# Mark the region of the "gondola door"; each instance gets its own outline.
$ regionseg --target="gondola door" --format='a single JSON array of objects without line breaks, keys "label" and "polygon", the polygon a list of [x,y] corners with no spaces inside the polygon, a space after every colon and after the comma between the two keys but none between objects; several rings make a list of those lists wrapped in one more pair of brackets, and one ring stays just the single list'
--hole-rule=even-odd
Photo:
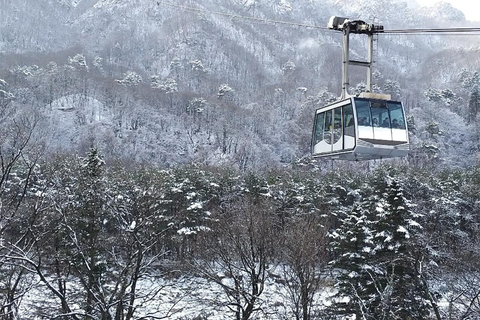
[{"label": "gondola door", "polygon": [[317,110],[315,118],[312,140],[312,154],[315,156],[328,156],[333,155],[342,158],[342,154],[353,150],[356,145],[356,130],[354,112],[352,102],[349,97],[348,101],[343,101],[332,106],[327,106],[325,111]]}]

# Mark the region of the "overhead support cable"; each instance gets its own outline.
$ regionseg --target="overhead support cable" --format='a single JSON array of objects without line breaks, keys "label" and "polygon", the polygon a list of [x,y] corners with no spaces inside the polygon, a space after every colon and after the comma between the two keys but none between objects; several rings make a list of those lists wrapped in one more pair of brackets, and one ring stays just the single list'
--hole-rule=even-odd
[{"label": "overhead support cable", "polygon": [[248,21],[265,24],[272,25],[283,25],[293,27],[300,27],[317,29],[324,30],[328,30],[328,28],[326,27],[304,23],[283,21],[277,20],[267,19],[249,16],[240,15],[203,9],[188,6],[180,5],[165,1],[157,1],[157,5],[164,5],[187,11],[206,14],[213,14],[228,17],[232,19]]},{"label": "overhead support cable", "polygon": [[[317,25],[298,22],[291,22],[279,20],[268,19],[222,12],[182,5],[160,0],[161,1],[157,1],[157,5],[163,5],[191,12],[205,14],[210,14],[222,16],[241,21],[247,21],[264,24],[273,25],[281,25],[289,27],[299,27],[315,29],[325,31],[330,31],[331,28]],[[413,34],[420,35],[429,34],[464,35],[480,33],[480,27],[465,27],[463,28],[422,28],[400,29],[395,29],[387,30],[389,29],[371,31],[371,33],[378,34]]]},{"label": "overhead support cable", "polygon": [[467,33],[471,33],[480,32],[480,27],[466,27],[464,28],[422,28],[414,29],[416,28],[410,29],[394,29],[390,30],[386,29],[380,32],[384,34],[440,34],[445,33],[450,34]]}]

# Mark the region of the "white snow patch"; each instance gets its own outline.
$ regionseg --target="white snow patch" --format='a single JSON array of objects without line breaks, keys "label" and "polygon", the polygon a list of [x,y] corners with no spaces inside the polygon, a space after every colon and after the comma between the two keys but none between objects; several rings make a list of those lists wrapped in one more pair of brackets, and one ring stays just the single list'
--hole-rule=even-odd
[{"label": "white snow patch", "polygon": [[136,226],[136,221],[132,221],[132,223],[131,223],[129,228],[130,230],[134,230]]},{"label": "white snow patch", "polygon": [[300,39],[299,45],[298,45],[300,49],[316,49],[320,47],[320,44],[316,39],[312,38],[302,38],[304,39]]},{"label": "white snow patch", "polygon": [[417,227],[421,228],[421,225],[417,222],[413,220],[409,220],[408,223],[410,226]]},{"label": "white snow patch", "polygon": [[42,191],[37,191],[35,194],[36,197],[41,197],[45,196],[45,193],[41,192]]},{"label": "white snow patch", "polygon": [[189,200],[194,198],[197,194],[196,192],[191,192],[187,194],[187,199]]},{"label": "white snow patch", "polygon": [[201,208],[203,208],[203,204],[201,202],[197,202],[195,203],[194,203],[187,208],[187,210],[203,209]]},{"label": "white snow patch", "polygon": [[192,229],[192,228],[185,227],[180,229],[176,232],[179,234],[182,235],[189,235],[196,234],[197,232],[197,231]]}]

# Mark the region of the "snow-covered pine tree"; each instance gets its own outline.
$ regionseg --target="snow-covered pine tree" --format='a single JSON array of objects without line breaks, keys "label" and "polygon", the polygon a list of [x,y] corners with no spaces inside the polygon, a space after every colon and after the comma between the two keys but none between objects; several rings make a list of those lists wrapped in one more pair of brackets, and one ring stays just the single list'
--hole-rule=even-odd
[{"label": "snow-covered pine tree", "polygon": [[342,219],[340,227],[330,234],[332,240],[330,246],[336,256],[335,260],[331,262],[334,271],[338,273],[336,286],[337,292],[333,306],[334,313],[342,315],[355,315],[355,319],[365,319],[368,312],[370,301],[375,294],[375,289],[372,282],[370,273],[375,272],[370,264],[372,245],[371,238],[370,223],[367,218],[367,213],[360,203],[356,203],[351,211]]},{"label": "snow-covered pine tree", "polygon": [[479,88],[476,84],[473,88],[469,98],[468,109],[468,116],[467,123],[474,123],[480,110],[480,92]]},{"label": "snow-covered pine tree", "polygon": [[371,263],[375,265],[382,270],[375,277],[375,287],[379,305],[370,308],[370,315],[375,319],[425,319],[431,310],[426,298],[426,289],[423,285],[417,266],[420,255],[414,243],[415,235],[422,228],[416,220],[416,216],[410,209],[409,201],[405,198],[401,187],[396,180],[387,177],[382,188],[384,192],[379,196],[375,195],[370,198],[370,218],[372,225],[374,247]]},{"label": "snow-covered pine tree", "polygon": [[77,239],[76,249],[79,260],[78,271],[83,270],[84,278],[82,283],[86,284],[86,292],[87,292],[85,312],[90,315],[94,309],[95,299],[94,294],[99,290],[98,285],[101,281],[102,271],[104,267],[100,253],[101,249],[98,243],[103,222],[102,212],[104,201],[102,201],[103,194],[102,190],[104,187],[102,179],[102,175],[104,163],[97,148],[92,148],[83,160],[83,172],[84,176],[80,178],[79,193],[79,212],[76,212],[77,217],[71,217],[75,223],[70,226],[72,239]]}]

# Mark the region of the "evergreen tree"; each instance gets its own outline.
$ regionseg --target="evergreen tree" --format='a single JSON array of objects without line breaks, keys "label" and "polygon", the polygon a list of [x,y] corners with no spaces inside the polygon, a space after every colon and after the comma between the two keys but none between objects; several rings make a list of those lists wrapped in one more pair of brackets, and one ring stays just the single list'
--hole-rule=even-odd
[{"label": "evergreen tree", "polygon": [[75,222],[69,227],[73,229],[70,235],[74,240],[78,240],[76,252],[80,263],[78,267],[85,276],[82,282],[86,284],[87,297],[85,310],[87,314],[92,314],[94,309],[95,295],[100,288],[102,272],[105,267],[102,256],[100,251],[99,240],[104,217],[102,213],[105,202],[102,198],[104,194],[104,184],[102,178],[103,168],[104,162],[99,153],[98,149],[92,148],[83,162],[83,176],[80,180],[78,200],[80,201],[79,212],[76,212],[77,217],[70,217]]},{"label": "evergreen tree", "polygon": [[336,257],[332,264],[333,268],[339,272],[336,285],[337,291],[336,300],[333,306],[335,313],[343,315],[355,315],[356,319],[364,319],[369,309],[368,305],[374,294],[374,289],[370,273],[375,272],[370,264],[372,247],[370,225],[365,211],[360,204],[355,204],[351,212],[347,213],[340,226],[337,230],[330,235],[332,239],[331,245]]},{"label": "evergreen tree", "polygon": [[374,247],[373,254],[374,259],[373,263],[381,269],[381,277],[375,279],[377,294],[380,304],[370,310],[374,319],[425,319],[429,312],[429,306],[426,301],[426,292],[417,269],[418,256],[416,252],[414,240],[415,233],[422,227],[415,221],[415,215],[410,209],[409,201],[404,197],[402,189],[395,180],[386,181],[385,191],[377,200],[371,201],[370,218],[373,222],[372,226]]},{"label": "evergreen tree", "polygon": [[430,306],[427,302],[427,293],[417,268],[418,260],[421,255],[416,252],[414,240],[416,232],[422,227],[415,221],[416,216],[410,209],[409,201],[404,197],[402,189],[397,182],[389,177],[387,172],[380,170],[379,174],[375,175],[370,184],[365,187],[364,192],[371,195],[365,200],[357,200],[352,211],[342,220],[342,224],[332,235],[332,247],[337,257],[333,264],[334,268],[339,271],[337,286],[338,293],[334,305],[336,312],[345,315],[355,315],[355,319],[373,319],[377,320],[398,319],[424,319],[429,314]]},{"label": "evergreen tree", "polygon": [[468,117],[467,121],[469,124],[476,121],[477,115],[480,110],[480,91],[478,86],[474,86],[474,87],[470,95],[468,109]]}]

